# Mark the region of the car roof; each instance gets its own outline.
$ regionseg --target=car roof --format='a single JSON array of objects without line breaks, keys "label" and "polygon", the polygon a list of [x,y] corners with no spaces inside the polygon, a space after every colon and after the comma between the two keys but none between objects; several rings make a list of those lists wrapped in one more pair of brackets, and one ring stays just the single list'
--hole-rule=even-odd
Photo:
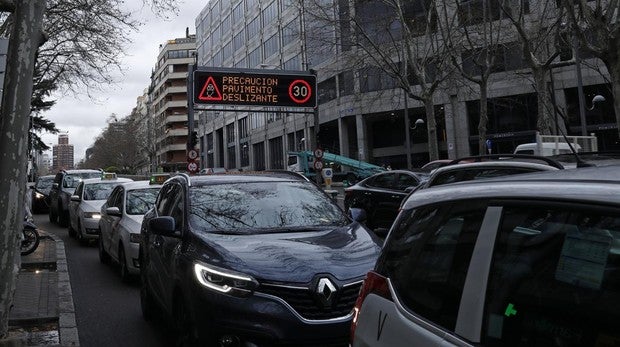
[{"label": "car roof", "polygon": [[89,173],[94,172],[98,173],[102,172],[101,170],[91,169],[71,169],[69,170],[64,170],[64,172],[68,174],[79,173]]},{"label": "car roof", "polygon": [[294,172],[282,170],[284,171],[246,171],[238,172],[216,173],[208,175],[188,176],[192,185],[200,185],[219,184],[245,182],[289,182],[293,181],[302,182],[311,182],[304,176]]},{"label": "car roof", "polygon": [[133,180],[125,178],[121,178],[111,179],[102,180],[101,178],[88,178],[90,179],[85,179],[81,181],[85,184],[86,184],[102,182],[119,183],[129,182],[133,182]]},{"label": "car roof", "polygon": [[620,206],[620,165],[611,166],[561,170],[505,176],[481,180],[468,181],[436,186],[420,190],[410,195],[402,207],[408,209],[440,201],[484,198],[489,199],[511,198],[520,199],[536,199],[574,201],[614,204]]},{"label": "car roof", "polygon": [[433,177],[445,172],[463,170],[467,169],[486,168],[523,168],[536,170],[543,171],[553,171],[558,170],[558,168],[544,164],[535,163],[518,161],[506,160],[500,161],[489,161],[455,164],[442,167],[436,169],[430,176]]},{"label": "car roof", "polygon": [[130,190],[148,188],[160,188],[163,186],[159,184],[151,184],[149,180],[142,180],[140,181],[134,181],[126,182],[119,184],[119,185],[123,186],[126,190]]},{"label": "car roof", "polygon": [[37,179],[37,180],[42,179],[50,179],[50,178],[52,179],[56,176],[54,175],[42,175],[44,176],[39,176]]}]

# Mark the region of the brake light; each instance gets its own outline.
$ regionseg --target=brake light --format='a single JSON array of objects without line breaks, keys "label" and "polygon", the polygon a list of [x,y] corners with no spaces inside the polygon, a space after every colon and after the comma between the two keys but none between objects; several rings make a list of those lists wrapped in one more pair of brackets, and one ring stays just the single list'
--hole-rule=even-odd
[{"label": "brake light", "polygon": [[389,300],[392,300],[391,294],[389,288],[387,278],[384,277],[373,271],[369,271],[364,281],[353,310],[353,317],[350,334],[351,344],[353,341],[354,335],[358,320],[358,316],[365,298],[370,294],[375,294]]}]

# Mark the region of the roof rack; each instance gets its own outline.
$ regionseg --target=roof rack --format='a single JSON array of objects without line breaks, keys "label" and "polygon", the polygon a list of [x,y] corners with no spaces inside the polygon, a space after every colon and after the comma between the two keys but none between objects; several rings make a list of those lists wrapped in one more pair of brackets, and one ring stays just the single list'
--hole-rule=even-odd
[{"label": "roof rack", "polygon": [[251,171],[247,171],[233,171],[221,172],[209,174],[209,176],[216,176],[239,175],[268,175],[276,177],[285,178],[291,178],[306,181],[311,181],[307,177],[297,172],[285,170],[269,170]]},{"label": "roof rack", "polygon": [[564,169],[564,166],[559,162],[555,160],[548,157],[534,155],[524,154],[490,154],[486,155],[470,156],[456,159],[448,163],[447,165],[461,164],[475,162],[493,161],[495,160],[499,161],[503,160],[524,159],[531,161],[537,161],[542,162],[547,165],[560,169]]}]

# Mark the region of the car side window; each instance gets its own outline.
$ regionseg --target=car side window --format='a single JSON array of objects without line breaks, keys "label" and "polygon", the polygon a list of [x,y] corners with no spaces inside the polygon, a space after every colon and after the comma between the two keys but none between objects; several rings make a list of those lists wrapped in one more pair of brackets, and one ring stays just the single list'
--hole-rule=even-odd
[{"label": "car side window", "polygon": [[120,203],[122,199],[121,200],[122,194],[122,188],[119,186],[114,189],[110,196],[109,200],[108,207],[118,207],[122,212],[122,204]]},{"label": "car side window", "polygon": [[173,199],[171,192],[175,184],[170,183],[162,187],[157,199],[156,205],[157,215],[162,216],[168,215],[167,206],[169,209],[171,199]]},{"label": "car side window", "polygon": [[84,184],[82,183],[80,183],[77,187],[74,194],[75,195],[80,196],[78,197],[82,198],[83,188],[84,190]]},{"label": "car side window", "polygon": [[620,318],[620,211],[582,207],[536,205],[504,207],[502,221],[494,250],[485,303],[485,320],[483,324],[483,339],[486,346],[587,346],[616,345],[620,340],[618,325]]},{"label": "car side window", "polygon": [[419,184],[419,180],[415,177],[412,175],[407,174],[403,173],[400,173],[397,178],[396,185],[396,189],[403,191],[407,188],[410,187],[414,187],[418,185]]},{"label": "car side window", "polygon": [[469,265],[477,237],[486,209],[486,201],[467,201],[404,211],[401,215],[394,230],[388,239],[378,263],[380,270],[388,275],[400,302],[411,312],[435,324],[451,330],[455,329],[459,306]]},{"label": "car side window", "polygon": [[175,222],[175,230],[180,231],[184,230],[185,212],[184,196],[182,187],[179,185],[175,185],[173,192],[174,197],[172,201],[172,205],[170,211],[170,216],[174,218]]},{"label": "car side window", "polygon": [[369,185],[373,187],[390,189],[394,189],[395,182],[395,178],[396,174],[392,173],[387,173],[389,174],[383,174],[377,175]]}]

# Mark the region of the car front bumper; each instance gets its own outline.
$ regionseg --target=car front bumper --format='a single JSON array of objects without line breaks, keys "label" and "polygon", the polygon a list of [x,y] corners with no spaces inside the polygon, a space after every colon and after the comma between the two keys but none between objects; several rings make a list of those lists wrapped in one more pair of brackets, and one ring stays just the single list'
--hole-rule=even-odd
[{"label": "car front bumper", "polygon": [[82,221],[81,225],[82,229],[82,237],[85,239],[98,239],[100,234],[99,221],[101,219],[87,218],[83,218]]}]

